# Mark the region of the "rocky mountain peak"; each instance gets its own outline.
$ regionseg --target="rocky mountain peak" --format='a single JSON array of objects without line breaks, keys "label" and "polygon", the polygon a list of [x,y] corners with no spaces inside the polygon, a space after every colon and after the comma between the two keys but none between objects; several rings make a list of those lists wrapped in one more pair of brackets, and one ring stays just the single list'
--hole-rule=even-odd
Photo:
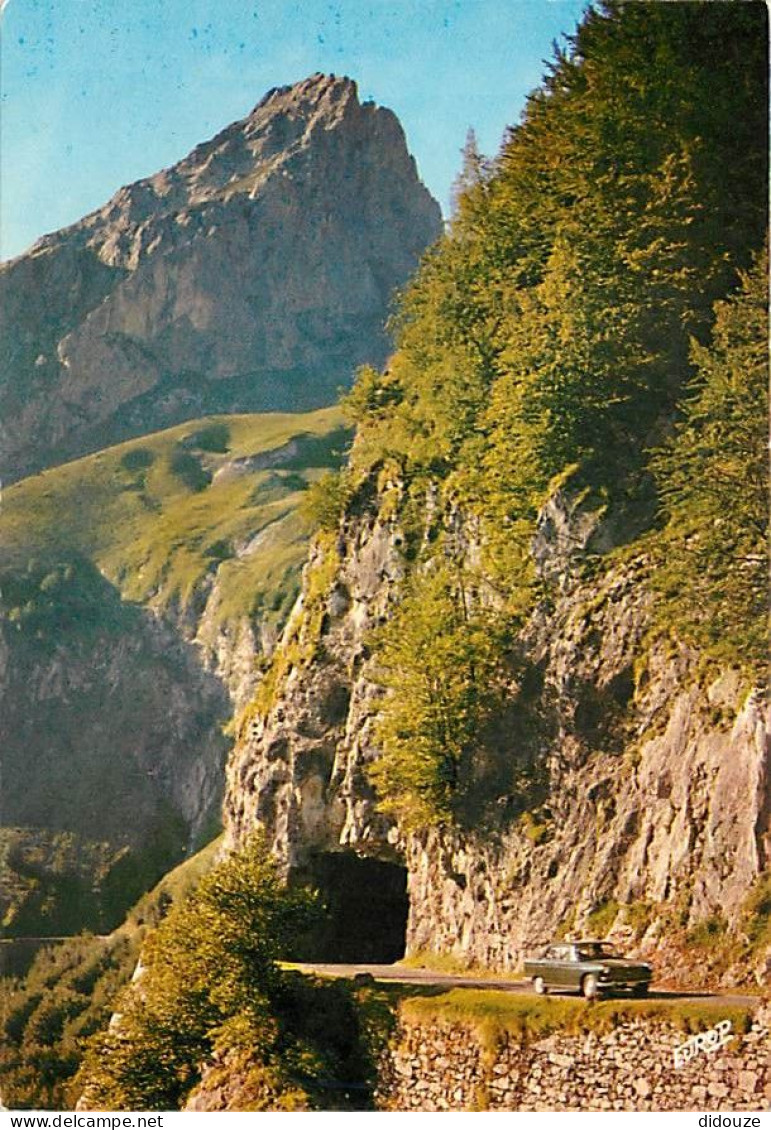
[{"label": "rocky mountain peak", "polygon": [[351,102],[358,103],[358,90],[356,82],[348,77],[318,72],[296,83],[271,88],[259,101],[252,112],[250,118],[261,117],[264,111],[284,113],[299,113],[307,116],[311,113],[324,113],[334,116],[340,108]]},{"label": "rocky mountain peak", "polygon": [[172,207],[187,203],[195,205],[221,196],[253,195],[270,175],[284,169],[303,152],[310,157],[316,131],[346,128],[349,133],[363,129],[363,115],[372,113],[397,121],[389,111],[369,105],[363,108],[358,101],[356,84],[351,80],[316,74],[301,82],[271,89],[246,117],[233,123],[210,140],[198,146],[171,170],[166,170],[130,189],[148,189]]},{"label": "rocky mountain peak", "polygon": [[119,190],[104,206],[68,228],[44,237],[26,254],[0,268],[0,474],[8,479],[132,435],[214,411],[308,408],[330,403],[361,362],[383,363],[388,348],[383,329],[391,293],[409,278],[423,250],[441,231],[440,209],[421,182],[398,119],[390,110],[359,101],[356,84],[349,78],[315,74],[300,82],[270,90],[246,117],[231,124],[175,165]]}]

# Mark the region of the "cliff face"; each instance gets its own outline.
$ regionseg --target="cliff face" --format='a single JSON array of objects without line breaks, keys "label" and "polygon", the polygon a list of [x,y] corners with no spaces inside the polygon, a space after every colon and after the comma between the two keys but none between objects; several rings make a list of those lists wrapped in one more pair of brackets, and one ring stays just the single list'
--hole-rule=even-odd
[{"label": "cliff face", "polygon": [[196,650],[148,613],[122,604],[118,593],[97,575],[89,577],[91,591],[85,599],[80,577],[79,626],[64,627],[65,611],[52,621],[15,624],[0,620],[0,741],[3,777],[0,838],[3,861],[0,900],[3,922],[11,934],[42,934],[113,929],[132,902],[176,862],[209,837],[217,825],[222,767],[228,744],[221,731],[229,712],[229,700],[219,681],[202,671]]},{"label": "cliff face", "polygon": [[[230,715],[252,696],[261,656],[269,654],[296,594],[309,535],[297,508],[309,484],[337,461],[346,436],[336,408],[309,414],[228,417],[188,423],[33,476],[5,490],[0,517],[0,858],[5,843],[12,852],[8,872],[0,876],[0,913],[15,932],[48,933],[110,923],[166,869],[210,836],[218,825],[225,754],[231,742],[221,733]],[[68,883],[76,885],[78,898],[61,896]]]},{"label": "cliff face", "polygon": [[[501,726],[496,761],[479,767],[473,818],[455,828],[405,836],[377,811],[363,768],[378,755],[371,731],[381,694],[369,654],[369,634],[386,613],[404,570],[402,533],[395,518],[383,519],[382,496],[373,496],[363,515],[345,520],[336,543],[315,551],[307,568],[304,592],[282,646],[301,657],[289,670],[271,708],[246,726],[229,766],[225,811],[230,841],[240,841],[257,821],[267,827],[275,848],[290,868],[301,871],[316,854],[349,850],[405,863],[410,897],[407,951],[436,950],[499,968],[516,969],[525,950],[564,929],[612,936],[662,953],[671,925],[692,925],[718,913],[735,921],[744,899],[768,860],[768,786],[761,699],[741,688],[736,674],[699,677],[697,655],[646,641],[651,596],[646,595],[644,556],[606,571],[598,582],[580,581],[573,567],[589,539],[603,536],[596,515],[571,511],[571,501],[558,493],[542,514],[534,550],[541,572],[560,577],[551,605],[537,606],[522,636],[530,676]],[[311,650],[309,600],[326,570],[321,634]],[[464,527],[468,553],[475,553],[471,523]]]},{"label": "cliff face", "polygon": [[0,473],[7,480],[124,438],[209,412],[314,407],[331,401],[359,363],[383,361],[386,345],[383,328],[392,289],[407,280],[424,248],[440,233],[440,210],[420,181],[397,119],[389,110],[358,101],[355,83],[347,79],[315,75],[302,83],[270,91],[248,117],[228,127],[175,166],[120,190],[104,207],[73,226],[41,239],[29,252],[0,269]]},{"label": "cliff face", "polygon": [[364,776],[363,765],[378,754],[369,736],[379,694],[366,657],[366,636],[385,613],[403,571],[397,547],[399,534],[372,515],[342,532],[337,546],[314,546],[304,576],[304,589],[292,614],[281,646],[287,649],[295,638],[301,647],[313,646],[312,629],[306,611],[310,584],[331,562],[334,578],[323,593],[326,623],[323,635],[323,655],[290,670],[275,704],[265,717],[256,716],[246,726],[227,771],[226,828],[231,842],[240,842],[258,822],[268,827],[275,851],[289,869],[303,867],[311,853],[332,851],[345,847],[393,858],[400,857],[392,824],[376,812],[373,793]]}]

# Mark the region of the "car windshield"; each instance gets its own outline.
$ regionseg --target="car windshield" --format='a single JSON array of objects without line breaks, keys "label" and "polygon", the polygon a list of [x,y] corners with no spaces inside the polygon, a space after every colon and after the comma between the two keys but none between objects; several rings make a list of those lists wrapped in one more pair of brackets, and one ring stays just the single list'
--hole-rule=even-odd
[{"label": "car windshield", "polygon": [[580,960],[617,959],[624,957],[609,945],[602,943],[589,943],[578,946],[578,956]]}]

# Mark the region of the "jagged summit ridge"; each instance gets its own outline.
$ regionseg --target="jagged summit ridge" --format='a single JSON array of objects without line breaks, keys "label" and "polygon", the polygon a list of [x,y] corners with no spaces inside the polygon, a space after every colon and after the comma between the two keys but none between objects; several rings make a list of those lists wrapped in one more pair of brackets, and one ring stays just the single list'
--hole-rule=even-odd
[{"label": "jagged summit ridge", "polygon": [[[200,144],[174,166],[120,188],[106,204],[76,224],[41,238],[30,251],[36,255],[60,244],[63,239],[77,234],[97,250],[102,260],[112,266],[135,266],[140,255],[158,249],[147,238],[147,224],[157,229],[161,219],[174,215],[183,228],[190,220],[190,212],[199,206],[240,196],[253,198],[271,176],[282,174],[286,176],[301,175],[303,157],[309,158],[318,130],[336,130],[342,126],[361,127],[365,117],[376,122],[380,136],[407,147],[399,121],[392,112],[371,102],[359,104],[356,82],[348,78],[317,73],[302,81],[270,89],[246,117],[230,124],[211,139]],[[114,225],[139,237],[133,242],[108,238]],[[414,160],[407,154],[407,161],[418,176]]]},{"label": "jagged summit ridge", "polygon": [[389,110],[360,100],[352,79],[316,74],[296,84],[271,89],[246,117],[228,126],[172,167],[120,189],[108,203],[76,224],[41,239],[27,254],[0,267],[0,472],[8,479],[120,439],[208,412],[315,407],[330,402],[360,363],[382,363],[388,347],[383,330],[391,292],[410,276],[423,250],[441,231],[440,209],[420,181],[397,117]]},{"label": "jagged summit ridge", "polygon": [[267,91],[255,106],[248,118],[258,118],[266,109],[278,106],[281,112],[291,112],[293,107],[299,108],[313,107],[322,112],[333,113],[350,101],[358,102],[358,90],[357,83],[347,76],[341,76],[317,72],[300,81],[293,84],[276,86]]}]

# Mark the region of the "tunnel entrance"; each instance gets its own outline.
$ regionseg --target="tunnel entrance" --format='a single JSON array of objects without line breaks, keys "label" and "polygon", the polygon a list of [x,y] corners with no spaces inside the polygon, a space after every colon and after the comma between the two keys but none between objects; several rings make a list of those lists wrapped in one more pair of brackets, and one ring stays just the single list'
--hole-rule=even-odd
[{"label": "tunnel entrance", "polygon": [[293,875],[294,882],[306,884],[318,890],[326,909],[322,924],[303,945],[305,960],[344,963],[390,963],[404,957],[409,904],[407,892],[407,869],[397,864],[361,857],[352,852],[319,853],[311,859],[307,866]]}]

